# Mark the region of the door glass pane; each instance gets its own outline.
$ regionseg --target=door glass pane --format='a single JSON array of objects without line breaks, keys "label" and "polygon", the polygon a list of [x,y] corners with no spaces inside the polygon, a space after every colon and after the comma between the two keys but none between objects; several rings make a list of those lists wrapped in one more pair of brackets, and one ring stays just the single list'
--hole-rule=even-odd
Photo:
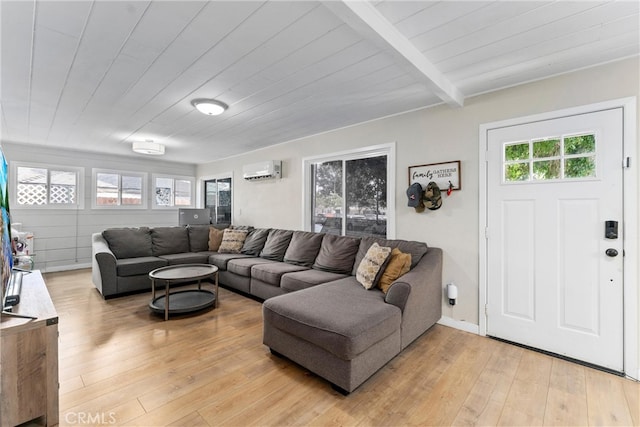
[{"label": "door glass pane", "polygon": [[370,157],[346,161],[346,207],[347,211],[346,222],[346,234],[356,236],[373,236],[386,237],[386,212],[387,202],[386,198],[387,178],[387,163],[386,156]]},{"label": "door glass pane", "polygon": [[342,207],[343,203],[342,186],[342,160],[331,161],[313,165],[312,170],[314,187],[313,192],[313,208],[312,229],[317,232],[321,232],[340,235],[342,231]]},{"label": "door glass pane", "polygon": [[542,180],[559,179],[561,171],[560,170],[560,160],[549,160],[545,161],[537,161],[533,163],[533,178],[536,180]]},{"label": "door glass pane", "polygon": [[505,181],[511,182],[518,181],[527,181],[529,178],[529,162],[524,163],[517,163],[509,164],[505,165]]},{"label": "door glass pane", "polygon": [[122,205],[142,205],[142,177],[124,176],[122,178]]},{"label": "door glass pane", "polygon": [[511,161],[529,159],[529,144],[526,140],[525,142],[520,142],[512,144],[505,145],[505,157],[504,155],[506,161]]},{"label": "door glass pane", "polygon": [[209,180],[205,182],[205,208],[215,208],[217,205],[217,184],[216,180]]},{"label": "door glass pane", "polygon": [[595,153],[595,135],[591,134],[586,135],[567,137],[564,138],[564,151],[566,155],[570,155],[588,153]]},{"label": "door glass pane", "polygon": [[119,202],[118,197],[119,174],[101,173],[96,173],[96,204],[99,206],[109,206],[118,205]]},{"label": "door glass pane", "polygon": [[217,181],[218,204],[216,218],[216,224],[231,224],[231,178],[224,178]]},{"label": "door glass pane", "polygon": [[581,157],[566,159],[565,162],[565,178],[578,178],[595,177],[596,175],[595,159],[594,155],[589,157]]},{"label": "door glass pane", "polygon": [[560,155],[560,138],[551,138],[549,139],[541,140],[533,142],[533,158],[540,158],[555,157]]}]

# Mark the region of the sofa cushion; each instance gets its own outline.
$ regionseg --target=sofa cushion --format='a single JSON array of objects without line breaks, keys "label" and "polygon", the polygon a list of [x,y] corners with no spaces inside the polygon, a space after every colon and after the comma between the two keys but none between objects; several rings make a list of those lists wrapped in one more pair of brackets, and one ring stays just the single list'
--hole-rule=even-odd
[{"label": "sofa cushion", "polygon": [[291,240],[284,255],[283,260],[288,263],[308,267],[312,266],[320,249],[324,235],[319,233],[299,231],[294,231]]},{"label": "sofa cushion", "polygon": [[188,225],[187,228],[190,248],[190,252],[200,252],[209,250],[209,232],[210,226],[206,225]]},{"label": "sofa cushion", "polygon": [[282,262],[272,262],[270,263],[259,264],[251,266],[251,275],[252,279],[256,279],[268,284],[279,287],[282,275],[292,272],[298,271],[307,270],[307,267],[290,264]]},{"label": "sofa cushion", "polygon": [[184,227],[157,227],[152,229],[151,228],[152,247],[153,255],[156,256],[179,253],[185,253],[190,251],[189,246],[188,230]]},{"label": "sofa cushion", "polygon": [[336,273],[345,274],[352,274],[354,260],[360,244],[360,239],[358,238],[328,234],[325,234],[323,238],[319,253],[312,267],[315,269]]},{"label": "sofa cushion", "polygon": [[293,234],[294,231],[277,229],[272,229],[269,233],[263,249],[260,253],[260,257],[277,261],[283,261],[284,256]]},{"label": "sofa cushion", "polygon": [[266,322],[268,317],[269,324],[294,336],[312,343],[328,351],[343,360],[351,360],[373,345],[392,334],[400,330],[401,320],[401,312],[398,307],[384,302],[384,295],[380,290],[368,291],[358,284],[353,276],[344,279],[312,287],[302,292],[292,292],[266,300],[263,305],[263,314]]},{"label": "sofa cushion", "polygon": [[254,229],[248,234],[246,239],[241,250],[243,254],[258,256],[263,248],[267,239],[270,229]]},{"label": "sofa cushion", "polygon": [[227,264],[227,271],[246,277],[251,277],[251,270],[252,266],[259,264],[274,262],[276,262],[262,258],[251,257],[249,258],[237,258],[229,260]]},{"label": "sofa cushion", "polygon": [[360,283],[367,289],[371,289],[376,286],[383,272],[392,249],[389,247],[383,247],[374,242],[369,249],[360,263],[356,272],[356,280]]},{"label": "sofa cushion", "polygon": [[153,270],[168,265],[168,261],[157,257],[153,257],[141,257],[121,259],[116,261],[116,272],[117,276],[124,277],[142,275],[146,275]]},{"label": "sofa cushion", "polygon": [[400,240],[391,240],[372,237],[362,237],[360,244],[355,260],[352,273],[355,276],[357,268],[371,245],[375,242],[382,246],[394,248],[397,248],[403,252],[411,254],[411,268],[415,267],[422,257],[427,252],[428,248],[426,244],[421,242]]},{"label": "sofa cushion", "polygon": [[213,265],[217,266],[221,271],[227,270],[227,266],[229,261],[234,259],[247,258],[256,258],[249,255],[242,254],[220,253],[214,253],[209,256],[208,262]]},{"label": "sofa cushion", "polygon": [[248,230],[225,229],[223,234],[223,238],[219,248],[218,247],[218,252],[223,253],[230,253],[239,254],[243,246],[245,240],[248,234]]},{"label": "sofa cushion", "polygon": [[117,259],[141,257],[149,257],[153,255],[152,250],[152,241],[149,227],[140,227],[138,228],[117,228],[104,230],[102,234],[109,246],[109,248]]},{"label": "sofa cushion", "polygon": [[405,274],[410,270],[411,260],[410,254],[404,253],[397,248],[393,248],[390,255],[389,260],[382,274],[378,283],[378,287],[386,294],[392,283],[401,276]]},{"label": "sofa cushion", "polygon": [[224,233],[224,229],[218,229],[214,227],[209,227],[209,234],[208,247],[209,251],[218,251],[223,238]]},{"label": "sofa cushion", "polygon": [[347,277],[347,275],[343,274],[323,271],[314,269],[288,273],[286,273],[281,278],[280,287],[288,292],[297,291],[321,284],[322,284]]},{"label": "sofa cushion", "polygon": [[181,264],[186,264],[199,263],[203,264],[208,262],[209,255],[205,252],[197,253],[190,252],[184,253],[162,255],[158,258],[166,259],[170,265]]}]

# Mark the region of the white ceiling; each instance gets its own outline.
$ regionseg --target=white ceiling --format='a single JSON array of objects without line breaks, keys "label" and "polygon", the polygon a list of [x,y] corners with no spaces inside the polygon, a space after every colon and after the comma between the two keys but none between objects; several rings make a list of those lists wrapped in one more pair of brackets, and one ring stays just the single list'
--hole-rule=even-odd
[{"label": "white ceiling", "polygon": [[[1,1],[1,93],[2,141],[131,155],[131,142],[150,139],[167,145],[164,160],[193,163],[203,163],[348,125],[445,102],[456,109],[466,97],[640,54],[640,1],[601,2],[595,1],[380,1],[368,2],[266,1]],[[230,106],[221,117],[203,116],[189,104],[193,98],[216,98]]]}]

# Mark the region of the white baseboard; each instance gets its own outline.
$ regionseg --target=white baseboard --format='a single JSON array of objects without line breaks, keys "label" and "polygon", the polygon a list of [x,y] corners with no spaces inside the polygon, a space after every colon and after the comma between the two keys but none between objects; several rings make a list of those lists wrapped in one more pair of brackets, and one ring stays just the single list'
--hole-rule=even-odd
[{"label": "white baseboard", "polygon": [[440,320],[436,323],[446,326],[450,327],[471,333],[478,335],[479,333],[479,326],[468,322],[454,319],[446,316],[442,316]]},{"label": "white baseboard", "polygon": [[38,268],[41,272],[46,273],[66,271],[90,268],[93,266],[89,263],[85,264],[76,264],[64,266],[54,266],[50,267]]}]

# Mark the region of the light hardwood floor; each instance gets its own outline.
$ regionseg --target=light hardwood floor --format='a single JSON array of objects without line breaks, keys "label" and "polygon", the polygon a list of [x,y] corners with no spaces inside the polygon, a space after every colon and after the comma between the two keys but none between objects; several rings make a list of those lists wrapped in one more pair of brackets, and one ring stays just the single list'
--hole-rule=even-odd
[{"label": "light hardwood floor", "polygon": [[640,385],[632,381],[514,346],[439,325],[433,327],[349,396],[338,395],[324,380],[285,360],[272,356],[262,342],[261,303],[221,288],[219,308],[196,315],[164,321],[147,310],[150,292],[104,301],[93,287],[89,270],[45,274],[45,279],[60,317],[60,425],[191,426],[281,426],[288,425],[307,426],[548,425],[640,425]]}]

